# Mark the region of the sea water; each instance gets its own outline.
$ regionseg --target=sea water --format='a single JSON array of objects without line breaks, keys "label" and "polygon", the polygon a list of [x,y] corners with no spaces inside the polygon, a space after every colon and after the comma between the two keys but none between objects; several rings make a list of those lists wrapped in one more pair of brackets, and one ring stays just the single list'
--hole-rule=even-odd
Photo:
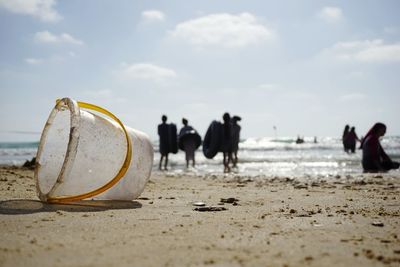
[{"label": "sea water", "polygon": [[[239,161],[237,168],[232,170],[236,174],[250,176],[256,176],[260,175],[285,177],[308,176],[328,176],[362,174],[362,168],[361,161],[362,151],[358,148],[355,153],[348,153],[344,152],[341,138],[327,137],[320,137],[315,144],[314,137],[308,137],[304,138],[305,143],[297,144],[295,139],[287,137],[280,138],[262,137],[260,138],[249,138],[241,141],[239,145],[238,157]],[[222,154],[221,152],[212,160],[205,158],[200,147],[195,153],[196,165],[195,169],[189,168],[189,171],[195,172],[201,174],[223,173]],[[395,161],[400,161],[400,136],[390,136],[382,138],[381,143],[388,155]],[[169,171],[178,173],[187,171],[185,157],[183,150],[176,154],[169,154]],[[160,155],[158,152],[158,143],[155,146],[155,157],[154,164],[158,166]],[[391,171],[391,174],[400,177],[400,170]]]},{"label": "sea water", "polygon": [[30,160],[36,156],[37,149],[40,142],[0,142],[0,165],[17,165],[15,166],[22,165],[26,160]]},{"label": "sea water", "polygon": [[[260,137],[262,138],[249,138],[245,139],[240,142],[238,156],[239,160],[238,167],[232,171],[240,175],[253,176],[261,175],[294,177],[300,175],[316,176],[358,174],[362,173],[361,158],[361,150],[357,149],[355,154],[344,153],[341,138],[327,137],[320,137],[314,144],[314,137],[304,138],[304,143],[300,144],[296,144],[295,139],[282,137],[283,138]],[[30,160],[37,155],[36,153],[39,142],[0,143],[0,165],[22,165],[26,160]],[[214,159],[209,159],[205,158],[200,147],[196,152],[195,156],[196,160],[196,165],[195,169],[190,168],[189,171],[200,174],[219,174],[223,172],[222,155],[220,152]],[[388,155],[395,161],[400,161],[400,136],[386,136],[380,141]],[[187,171],[186,166],[185,155],[183,151],[180,151],[176,154],[169,154],[169,172],[176,173],[183,173]],[[160,157],[158,150],[158,141],[154,141],[155,155],[153,168],[157,170]],[[390,171],[392,175],[400,177],[400,170]]]}]

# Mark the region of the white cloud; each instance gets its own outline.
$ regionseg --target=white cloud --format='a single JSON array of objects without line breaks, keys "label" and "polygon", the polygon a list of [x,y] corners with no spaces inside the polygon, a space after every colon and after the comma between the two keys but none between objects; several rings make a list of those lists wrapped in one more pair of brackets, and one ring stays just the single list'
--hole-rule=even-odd
[{"label": "white cloud", "polygon": [[317,94],[312,93],[304,91],[296,91],[288,90],[279,95],[287,100],[304,101],[318,101],[319,98]]},{"label": "white cloud", "polygon": [[94,97],[98,97],[109,98],[113,96],[112,90],[108,89],[102,89],[98,90],[86,90],[82,92],[87,96]]},{"label": "white cloud", "polygon": [[41,64],[43,61],[42,59],[32,58],[26,58],[25,61],[27,63],[33,65]]},{"label": "white cloud", "polygon": [[333,55],[336,59],[354,61],[374,63],[399,62],[400,60],[400,43],[389,44],[385,44],[383,40],[379,39],[373,40],[356,41],[348,42],[341,42],[337,43],[332,47],[324,50],[323,52],[324,54]]},{"label": "white cloud", "polygon": [[165,17],[164,13],[158,10],[147,10],[142,12],[142,18],[146,21],[150,22],[157,21],[164,21]]},{"label": "white cloud", "polygon": [[100,89],[96,90],[83,90],[80,98],[87,99],[90,101],[93,101],[98,104],[117,103],[119,104],[128,102],[127,101],[127,99],[123,97],[121,97],[115,94],[112,90],[108,89]]},{"label": "white cloud", "polygon": [[343,13],[341,9],[337,7],[331,7],[327,6],[320,10],[317,15],[319,18],[329,23],[335,23],[341,21],[343,18]]},{"label": "white cloud", "polygon": [[59,44],[63,43],[77,45],[82,45],[85,43],[84,42],[80,40],[75,38],[67,33],[63,33],[59,35],[55,35],[47,31],[42,31],[44,32],[37,32],[35,35],[35,41],[42,43],[46,43]]},{"label": "white cloud", "polygon": [[351,94],[342,95],[340,98],[340,99],[342,102],[355,101],[362,100],[366,98],[366,95],[359,93],[349,93]]},{"label": "white cloud", "polygon": [[211,45],[227,47],[243,47],[249,45],[255,44],[274,39],[274,34],[272,30],[259,23],[257,18],[253,15],[249,13],[242,13],[238,15],[234,15],[225,13],[221,13],[217,14],[213,14],[180,23],[175,28],[171,33],[171,36],[197,46],[202,46]]},{"label": "white cloud", "polygon": [[54,5],[56,4],[56,0],[0,0],[0,7],[2,7],[13,13],[29,15],[36,17],[46,22],[56,22],[62,19],[61,15],[54,9]]},{"label": "white cloud", "polygon": [[178,76],[174,70],[158,66],[153,64],[147,63],[138,63],[129,65],[127,64],[123,64],[122,69],[119,73],[121,74],[123,78],[137,80],[146,80],[159,81],[174,78]]},{"label": "white cloud", "polygon": [[264,91],[277,91],[280,86],[278,84],[270,83],[266,83],[258,85],[258,88]]},{"label": "white cloud", "polygon": [[69,59],[77,57],[76,56],[76,54],[72,51],[70,51],[64,54],[56,54],[46,58],[32,58],[34,57],[29,58],[25,58],[24,60],[27,64],[34,65],[44,64],[51,63],[56,63],[63,62]]},{"label": "white cloud", "polygon": [[360,71],[353,71],[348,74],[350,77],[358,78],[362,78],[366,76],[365,75],[364,72]]},{"label": "white cloud", "polygon": [[384,29],[384,33],[388,34],[393,35],[397,34],[399,32],[398,29],[399,28],[393,27],[385,27]]}]

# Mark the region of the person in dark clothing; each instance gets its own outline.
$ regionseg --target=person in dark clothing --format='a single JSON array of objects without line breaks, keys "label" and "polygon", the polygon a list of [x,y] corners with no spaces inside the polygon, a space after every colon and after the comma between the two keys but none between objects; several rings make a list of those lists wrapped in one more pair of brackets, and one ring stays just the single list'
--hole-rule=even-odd
[{"label": "person in dark clothing", "polygon": [[161,155],[160,161],[159,164],[159,170],[162,170],[162,162],[165,157],[164,170],[167,170],[168,159],[169,149],[169,126],[166,122],[167,120],[167,116],[163,114],[162,119],[162,123],[158,125],[158,134],[160,138],[159,147],[159,151]]},{"label": "person in dark clothing", "polygon": [[348,125],[346,125],[344,129],[344,131],[342,135],[342,141],[344,150],[347,154],[349,151],[349,146],[347,142],[347,137],[349,132],[350,126]]},{"label": "person in dark clothing", "polygon": [[356,142],[359,141],[360,143],[360,140],[357,135],[355,131],[355,127],[351,127],[351,128],[347,135],[346,139],[346,143],[348,147],[348,149],[352,152],[350,153],[355,153],[356,147]]},{"label": "person in dark clothing", "polygon": [[[187,138],[183,139],[183,148],[185,152],[186,164],[187,169],[189,166],[189,161],[192,160],[192,166],[195,167],[195,157],[196,143],[194,139],[192,138]],[[180,139],[184,134],[192,131],[195,132],[195,131],[192,127],[188,125],[188,120],[184,118],[182,120],[183,125],[184,125],[180,131],[179,135]]]},{"label": "person in dark clothing", "polygon": [[294,142],[297,144],[303,144],[304,142],[304,138],[299,136],[298,134],[296,141]]},{"label": "person in dark clothing", "polygon": [[233,162],[233,166],[234,168],[237,167],[238,157],[237,155],[239,147],[240,137],[241,126],[236,122],[241,121],[241,117],[237,116],[234,116],[232,119],[232,151],[233,155],[232,156]]},{"label": "person in dark clothing", "polygon": [[232,147],[233,149],[232,142],[232,126],[231,119],[229,113],[224,113],[223,117],[222,132],[223,132],[222,136],[222,140],[221,149],[223,153],[223,158],[224,172],[230,172],[230,164],[232,161]]},{"label": "person in dark clothing", "polygon": [[382,123],[376,123],[368,132],[361,142],[362,156],[362,165],[365,172],[384,172],[388,171],[392,169],[399,169],[400,164],[391,160],[389,156],[386,154],[381,145],[379,139],[381,137],[386,133],[386,125]]}]

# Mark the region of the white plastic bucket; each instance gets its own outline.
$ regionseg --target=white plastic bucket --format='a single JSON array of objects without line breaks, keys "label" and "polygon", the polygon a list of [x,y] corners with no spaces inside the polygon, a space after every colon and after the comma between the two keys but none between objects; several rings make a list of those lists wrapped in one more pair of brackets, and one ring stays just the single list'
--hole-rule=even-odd
[{"label": "white plastic bucket", "polygon": [[[58,101],[51,113],[43,130],[36,158],[35,177],[38,195],[41,200],[53,203],[75,201],[85,199],[97,199],[130,200],[137,198],[142,192],[150,176],[153,162],[153,147],[147,135],[137,130],[124,126],[113,114],[102,108],[94,105],[75,101],[69,98],[65,98]],[[98,112],[108,116],[113,120],[99,115]],[[90,112],[86,110],[93,110],[98,113]]]}]

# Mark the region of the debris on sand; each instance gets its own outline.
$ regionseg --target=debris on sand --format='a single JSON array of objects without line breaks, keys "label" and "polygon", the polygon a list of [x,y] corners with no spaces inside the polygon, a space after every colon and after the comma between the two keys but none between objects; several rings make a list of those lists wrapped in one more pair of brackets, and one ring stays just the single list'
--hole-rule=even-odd
[{"label": "debris on sand", "polygon": [[226,203],[231,204],[235,206],[238,205],[239,199],[232,197],[228,198],[222,198],[220,199],[220,203]]},{"label": "debris on sand", "polygon": [[223,211],[228,210],[224,207],[209,206],[206,206],[202,207],[198,207],[194,209],[195,211],[206,212],[204,211],[210,212],[219,211]]},{"label": "debris on sand", "polygon": [[371,223],[373,224],[371,225],[378,227],[383,227],[384,225],[384,223],[382,222],[376,221]]},{"label": "debris on sand", "polygon": [[36,157],[33,157],[31,161],[27,160],[25,162],[22,167],[28,168],[29,169],[34,169],[36,164]]},{"label": "debris on sand", "polygon": [[196,201],[198,202],[194,202],[192,205],[194,206],[201,207],[207,206],[205,205],[207,204],[201,201]]}]

